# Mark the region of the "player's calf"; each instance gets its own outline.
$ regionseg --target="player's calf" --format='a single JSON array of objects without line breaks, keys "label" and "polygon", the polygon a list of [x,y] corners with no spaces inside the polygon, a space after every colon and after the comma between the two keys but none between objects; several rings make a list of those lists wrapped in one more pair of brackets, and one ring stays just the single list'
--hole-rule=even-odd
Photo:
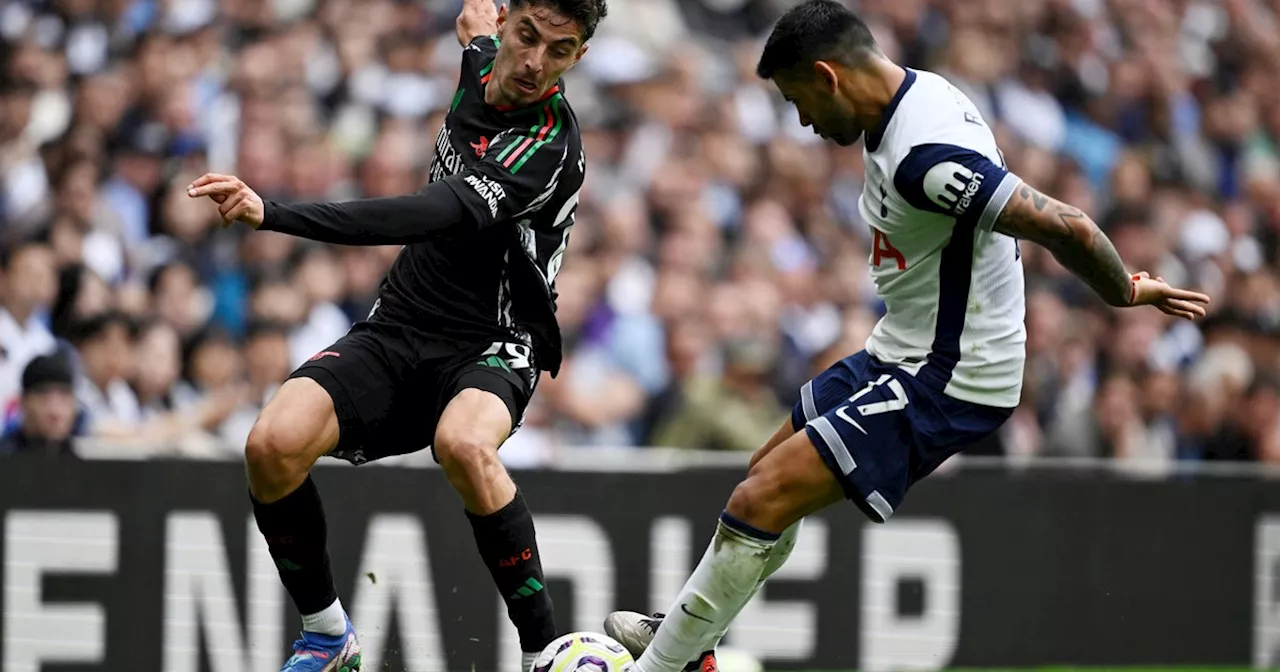
[{"label": "player's calf", "polygon": [[339,430],[332,400],[321,386],[307,377],[287,380],[268,405],[253,428],[246,446],[246,465],[255,518],[285,586],[303,618],[301,646],[283,669],[300,672],[343,669],[334,662],[341,661],[350,669],[358,669],[359,652],[347,616],[337,596],[327,551],[327,525],[318,489],[308,474],[315,461],[337,445]]},{"label": "player's calf", "polygon": [[[609,615],[604,624],[605,633],[625,646],[636,660],[641,657],[652,641],[666,614],[661,613],[650,616],[630,611],[618,611]],[[743,602],[743,607],[756,595],[767,579],[786,563],[796,545],[799,531],[803,523],[802,519],[785,530],[770,550],[760,577],[757,581],[755,588]],[[703,643],[699,655],[685,666],[685,672],[716,672],[715,651],[728,630],[727,625]]]},{"label": "player's calf", "polygon": [[754,593],[785,530],[806,516],[842,498],[843,491],[805,432],[798,432],[764,455],[750,470],[747,479],[736,488],[720,520],[715,537],[692,575],[676,599],[677,608],[667,615],[643,655],[637,661],[637,672],[678,672],[704,649],[704,644],[725,630]]},{"label": "player's calf", "polygon": [[479,552],[507,606],[509,618],[517,629],[523,654],[522,665],[526,671],[535,658],[558,634],[554,624],[552,603],[546,588],[532,515],[525,501],[498,457],[498,450],[509,434],[513,423],[512,412],[497,394],[468,387],[462,390],[447,406],[438,423],[433,450],[447,477],[463,501]]}]

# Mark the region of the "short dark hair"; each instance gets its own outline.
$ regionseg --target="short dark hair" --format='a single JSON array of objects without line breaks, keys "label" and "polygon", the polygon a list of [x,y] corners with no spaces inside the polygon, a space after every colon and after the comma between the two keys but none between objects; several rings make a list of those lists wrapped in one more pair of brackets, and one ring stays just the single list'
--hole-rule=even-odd
[{"label": "short dark hair", "polygon": [[564,16],[572,19],[581,27],[583,43],[590,40],[599,24],[607,15],[607,0],[511,0],[510,6],[513,10],[528,6],[540,6],[549,7]]},{"label": "short dark hair", "polygon": [[261,267],[253,270],[249,274],[249,291],[250,295],[256,294],[263,289],[280,286],[291,286],[293,277],[287,267],[275,265]]},{"label": "short dark hair", "polygon": [[68,340],[77,347],[99,338],[114,326],[123,327],[130,339],[137,338],[136,323],[126,314],[120,311],[108,310],[108,311],[87,317],[74,323],[71,328]]},{"label": "short dark hair", "polygon": [[276,336],[284,338],[288,338],[290,331],[287,326],[277,321],[264,319],[252,319],[246,326],[244,336],[244,343],[246,344],[258,338]]},{"label": "short dark hair", "polygon": [[869,27],[849,9],[835,0],[807,0],[784,13],[775,25],[767,41],[757,67],[757,75],[763,79],[772,79],[778,72],[788,70],[820,60],[837,62],[850,67],[858,65],[868,53],[881,53]]},{"label": "short dark hair", "polygon": [[19,236],[0,246],[0,270],[9,270],[13,262],[22,253],[33,248],[49,249],[49,244],[42,233],[31,235]]}]

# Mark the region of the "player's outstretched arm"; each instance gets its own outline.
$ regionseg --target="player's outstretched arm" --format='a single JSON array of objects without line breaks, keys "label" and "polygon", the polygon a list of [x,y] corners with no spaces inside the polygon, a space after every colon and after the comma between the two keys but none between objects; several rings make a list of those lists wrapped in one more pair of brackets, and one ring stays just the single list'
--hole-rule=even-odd
[{"label": "player's outstretched arm", "polygon": [[498,13],[493,0],[463,0],[462,9],[456,21],[456,29],[457,37],[461,46],[465,47],[478,37],[496,34]]},{"label": "player's outstretched arm", "polygon": [[188,189],[189,196],[195,198],[207,196],[217,203],[224,227],[238,220],[255,228],[280,232],[326,243],[366,246],[408,244],[425,241],[445,229],[472,220],[455,191],[441,182],[430,184],[416,194],[394,197],[365,199],[336,203],[295,203],[285,204],[265,201],[241,180],[232,175],[206,174],[193,182]]},{"label": "player's outstretched arm", "polygon": [[1168,286],[1161,277],[1153,279],[1146,273],[1131,274],[1108,238],[1090,218],[1078,209],[1042,194],[1024,182],[1019,184],[993,226],[996,230],[1019,239],[1029,240],[1047,248],[1061,264],[1084,281],[1110,305],[1118,307],[1153,305],[1168,314],[1190,319],[1204,316],[1209,297],[1200,293]]}]

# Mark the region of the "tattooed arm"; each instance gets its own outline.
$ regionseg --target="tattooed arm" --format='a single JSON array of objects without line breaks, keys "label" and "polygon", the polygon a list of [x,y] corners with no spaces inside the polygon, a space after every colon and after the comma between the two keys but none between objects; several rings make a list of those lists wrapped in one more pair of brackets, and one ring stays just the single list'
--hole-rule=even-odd
[{"label": "tattooed arm", "polygon": [[996,230],[1019,239],[1029,240],[1047,248],[1060,263],[1079,277],[1112,306],[1131,306],[1133,280],[1111,242],[1092,220],[1078,209],[1050,198],[1022,182],[1004,208],[995,225]]},{"label": "tattooed arm", "polygon": [[995,224],[995,230],[1017,238],[1032,241],[1047,248],[1061,264],[1091,287],[1104,301],[1113,306],[1154,305],[1168,314],[1192,319],[1205,314],[1204,306],[1210,299],[1205,295],[1171,287],[1158,278],[1152,279],[1145,273],[1131,275],[1109,239],[1090,218],[1078,209],[1048,197],[1022,182],[1005,206]]}]

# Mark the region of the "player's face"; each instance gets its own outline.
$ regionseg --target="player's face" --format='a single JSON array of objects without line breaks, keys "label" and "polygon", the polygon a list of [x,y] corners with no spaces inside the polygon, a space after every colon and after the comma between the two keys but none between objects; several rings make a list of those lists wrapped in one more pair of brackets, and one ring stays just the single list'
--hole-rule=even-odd
[{"label": "player's face", "polygon": [[862,134],[862,129],[857,126],[854,113],[839,94],[834,72],[829,69],[819,71],[806,69],[800,72],[780,72],[772,79],[784,97],[796,107],[801,124],[812,129],[823,138],[833,141],[842,146],[850,146],[857,142]]},{"label": "player's face", "polygon": [[576,22],[543,4],[528,4],[509,12],[506,6],[501,8],[498,19],[500,43],[495,60],[493,76],[489,86],[497,85],[499,89],[496,103],[500,105],[517,107],[537,102],[554,86],[565,72],[579,61],[588,48],[581,40],[581,30]]}]

